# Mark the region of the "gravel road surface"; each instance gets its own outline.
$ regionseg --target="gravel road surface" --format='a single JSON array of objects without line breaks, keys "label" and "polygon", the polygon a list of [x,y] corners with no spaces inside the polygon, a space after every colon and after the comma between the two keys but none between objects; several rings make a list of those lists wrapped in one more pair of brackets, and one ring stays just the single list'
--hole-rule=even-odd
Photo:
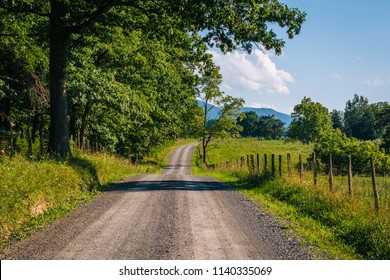
[{"label": "gravel road surface", "polygon": [[191,175],[191,158],[193,149],[196,143],[176,149],[171,156],[168,165],[162,174],[133,176],[115,184],[111,190],[104,193],[92,201],[81,206],[64,219],[54,222],[34,235],[11,246],[5,252],[7,258],[18,259],[98,259],[102,260],[115,259],[202,259],[311,259],[310,253],[306,250],[302,250],[294,238],[288,237],[273,218],[260,212],[254,204],[246,199],[239,193],[211,178]]}]

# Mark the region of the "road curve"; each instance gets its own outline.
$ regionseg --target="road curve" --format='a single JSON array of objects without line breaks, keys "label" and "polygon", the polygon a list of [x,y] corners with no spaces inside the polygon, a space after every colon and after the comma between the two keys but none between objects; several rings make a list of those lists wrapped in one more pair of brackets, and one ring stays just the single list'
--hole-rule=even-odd
[{"label": "road curve", "polygon": [[218,259],[310,259],[310,254],[305,250],[301,250],[297,241],[287,236],[273,218],[259,212],[256,206],[237,192],[210,178],[191,175],[191,159],[195,143],[176,149],[170,157],[169,164],[161,174],[132,176],[114,185],[111,190],[104,193],[92,201],[81,206],[66,218],[55,222],[30,237],[15,244],[5,250],[6,258],[19,259],[97,259],[103,260],[114,259]]}]

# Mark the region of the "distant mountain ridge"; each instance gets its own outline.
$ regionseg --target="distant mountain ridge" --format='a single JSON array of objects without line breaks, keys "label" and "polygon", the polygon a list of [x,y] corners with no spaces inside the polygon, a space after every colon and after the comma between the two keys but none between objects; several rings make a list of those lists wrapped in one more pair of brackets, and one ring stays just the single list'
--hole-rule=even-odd
[{"label": "distant mountain ridge", "polygon": [[[282,113],[270,108],[260,108],[244,107],[240,110],[243,112],[247,112],[252,111],[256,112],[259,116],[267,116],[272,115],[276,118],[284,122],[285,126],[289,126],[292,120],[291,116],[287,114]],[[208,119],[217,119],[221,110],[221,108],[216,106],[214,106],[211,110],[208,115]],[[198,100],[198,104],[203,108],[204,107],[204,103],[202,101]]]}]

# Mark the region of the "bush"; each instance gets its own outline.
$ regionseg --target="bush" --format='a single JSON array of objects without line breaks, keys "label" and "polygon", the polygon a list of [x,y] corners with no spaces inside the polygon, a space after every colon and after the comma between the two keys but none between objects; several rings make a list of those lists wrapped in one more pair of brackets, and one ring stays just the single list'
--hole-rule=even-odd
[{"label": "bush", "polygon": [[333,165],[341,172],[347,172],[348,166],[348,156],[351,156],[353,168],[359,173],[364,173],[371,169],[370,164],[370,158],[373,157],[375,162],[376,168],[378,171],[382,172],[390,170],[390,156],[383,152],[378,144],[373,141],[360,141],[355,138],[349,138],[338,129],[331,130],[321,135],[315,145],[314,150],[321,166],[327,168],[328,168],[328,162],[329,154],[332,154]]}]

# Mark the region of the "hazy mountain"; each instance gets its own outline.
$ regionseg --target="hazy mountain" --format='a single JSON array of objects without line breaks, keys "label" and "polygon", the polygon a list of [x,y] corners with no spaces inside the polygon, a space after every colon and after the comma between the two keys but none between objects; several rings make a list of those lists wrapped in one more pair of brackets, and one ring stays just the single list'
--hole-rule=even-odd
[{"label": "hazy mountain", "polygon": [[[284,122],[287,127],[290,124],[292,120],[291,116],[277,111],[273,109],[267,108],[258,108],[244,107],[240,110],[243,112],[255,111],[259,116],[264,116],[273,115],[278,119],[279,119]],[[208,119],[214,119],[218,118],[221,108],[216,106],[214,106],[211,110],[208,115]],[[198,100],[198,104],[203,108],[204,107],[204,103],[202,101]]]}]

